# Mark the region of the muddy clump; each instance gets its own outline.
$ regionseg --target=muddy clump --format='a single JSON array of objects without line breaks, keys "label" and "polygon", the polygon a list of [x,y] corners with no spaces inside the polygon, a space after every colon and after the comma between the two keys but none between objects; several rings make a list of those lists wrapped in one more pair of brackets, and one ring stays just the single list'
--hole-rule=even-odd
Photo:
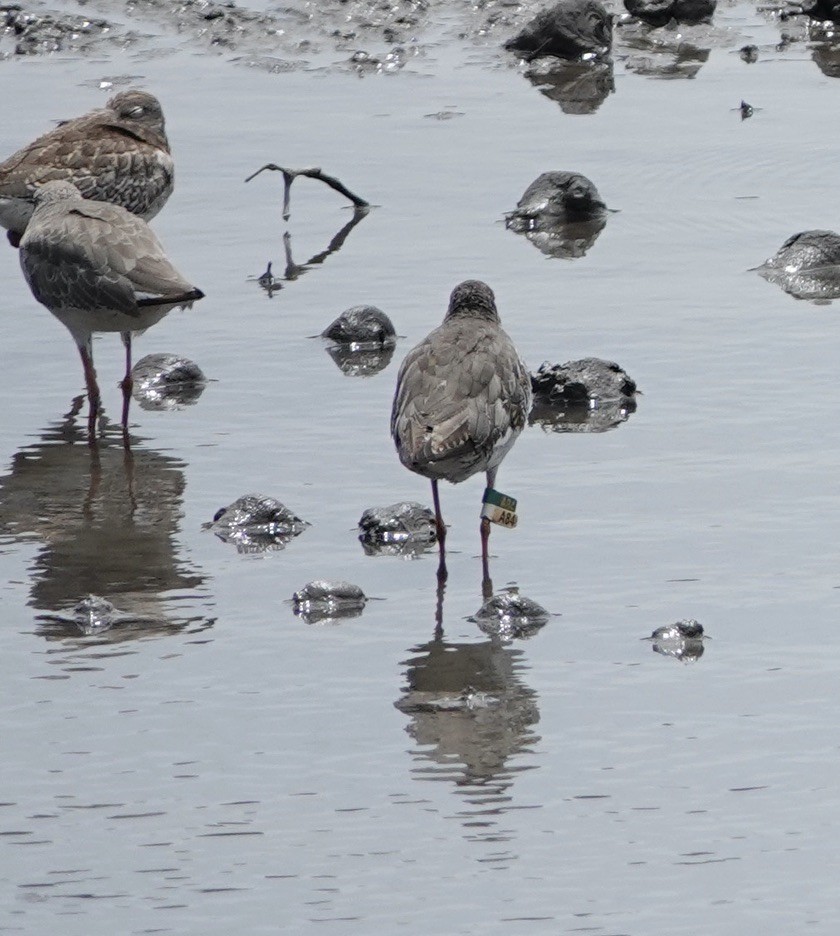
[{"label": "muddy clump", "polygon": [[626,420],[636,409],[637,384],[617,363],[596,358],[586,358],[556,365],[545,362],[531,376],[533,400],[529,423],[551,431],[586,432],[600,432],[616,427]]},{"label": "muddy clump", "polygon": [[549,171],[542,174],[527,187],[514,210],[506,214],[505,225],[510,230],[522,234],[545,255],[566,259],[583,257],[606,225],[607,209],[594,184],[585,176],[573,172]]},{"label": "muddy clump", "polygon": [[253,553],[281,549],[310,525],[298,517],[282,503],[274,498],[253,494],[241,497],[218,511],[211,522],[204,525],[204,529],[210,530],[224,542],[234,544],[240,553]]}]

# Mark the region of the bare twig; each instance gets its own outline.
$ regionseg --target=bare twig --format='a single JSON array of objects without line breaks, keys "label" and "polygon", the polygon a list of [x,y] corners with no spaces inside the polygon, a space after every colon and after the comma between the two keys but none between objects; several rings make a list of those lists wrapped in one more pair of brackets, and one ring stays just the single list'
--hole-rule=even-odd
[{"label": "bare twig", "polygon": [[357,209],[364,210],[370,208],[370,203],[351,192],[341,181],[334,177],[327,175],[318,167],[302,169],[289,169],[269,162],[246,178],[244,182],[248,182],[264,170],[280,171],[284,178],[284,192],[283,215],[284,220],[288,220],[290,213],[290,190],[292,182],[297,176],[306,176],[323,182],[350,200]]}]

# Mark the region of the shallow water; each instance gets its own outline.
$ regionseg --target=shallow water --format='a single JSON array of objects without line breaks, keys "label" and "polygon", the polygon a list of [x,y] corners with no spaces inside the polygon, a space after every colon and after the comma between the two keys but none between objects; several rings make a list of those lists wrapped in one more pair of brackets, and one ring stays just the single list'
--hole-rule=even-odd
[{"label": "shallow water", "polygon": [[[834,838],[840,606],[836,306],[799,302],[750,272],[797,229],[834,227],[835,141],[826,129],[840,86],[821,72],[804,42],[776,52],[780,28],[744,4],[718,9],[713,50],[692,81],[645,78],[617,57],[614,91],[592,116],[567,115],[489,46],[446,37],[397,74],[363,77],[329,65],[347,56],[323,48],[309,68],[272,75],[170,39],[172,53],[3,60],[3,154],[42,133],[50,119],[79,114],[104,100],[96,79],[130,74],[162,99],[177,165],[176,193],[154,224],[175,263],[208,294],[192,311],[172,314],[136,341],[136,356],[164,350],[196,360],[211,382],[195,406],[167,413],[132,408],[132,454],[127,457],[115,427],[95,454],[66,415],[84,386],[71,338],[29,295],[12,250],[0,251],[0,401],[0,563],[4,765],[0,812],[1,931],[29,933],[272,932],[719,934],[835,929]],[[451,549],[446,594],[436,595],[434,553],[415,561],[364,556],[355,526],[365,507],[430,498],[427,483],[400,468],[386,425],[398,361],[442,317],[451,286],[473,276],[494,287],[505,326],[530,366],[593,355],[617,361],[641,386],[638,410],[616,430],[595,435],[526,430],[500,470],[497,486],[519,499],[520,526],[491,535],[495,587],[513,583],[555,615],[531,640],[493,643],[468,619],[481,606],[477,479],[442,491]],[[530,181],[547,168],[583,171],[615,212],[584,259],[549,259],[502,222]],[[370,303],[386,311],[401,337],[391,365],[368,379],[343,376],[316,335],[348,306]],[[245,555],[201,528],[220,508],[249,491],[278,498],[312,525],[281,550]],[[270,261],[282,273],[286,231],[296,264],[320,254],[352,216],[337,194],[306,178],[293,184],[290,221],[282,221],[280,175],[243,179],[268,160],[294,167],[319,165],[376,205],[336,250],[269,297],[255,281]],[[292,592],[319,578],[353,581],[372,598],[359,618],[308,625],[292,613]],[[654,653],[645,638],[655,627],[693,616],[713,638],[691,666]],[[88,638],[55,620],[92,590],[133,619]],[[104,335],[94,345],[107,414],[118,420],[121,344]],[[747,66],[736,52],[747,41],[761,47],[759,62]],[[743,98],[757,110],[743,123],[737,109]]]}]

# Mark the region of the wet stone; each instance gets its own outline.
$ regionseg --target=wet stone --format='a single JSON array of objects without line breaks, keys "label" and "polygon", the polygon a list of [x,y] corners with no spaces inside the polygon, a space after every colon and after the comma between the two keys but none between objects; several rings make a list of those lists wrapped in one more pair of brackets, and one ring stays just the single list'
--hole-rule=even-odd
[{"label": "wet stone", "polygon": [[625,7],[630,14],[654,28],[664,26],[672,20],[681,23],[691,25],[710,22],[715,11],[717,0],[624,0]]},{"label": "wet stone", "polygon": [[234,543],[239,553],[251,553],[283,549],[287,543],[300,534],[309,524],[298,517],[281,502],[273,498],[254,494],[241,497],[216,513],[212,522],[205,524],[204,528],[210,530],[224,542]]},{"label": "wet stone", "polygon": [[519,200],[515,209],[506,216],[506,226],[510,229],[519,232],[541,229],[551,229],[564,222],[589,220],[602,217],[606,211],[606,206],[593,183],[580,173],[564,171],[549,171],[543,173],[529,185]]},{"label": "wet stone", "polygon": [[540,12],[516,35],[505,42],[504,47],[518,53],[527,60],[547,56],[554,56],[565,59],[578,59],[584,56],[604,56],[609,54],[612,44],[612,17],[598,0],[561,0],[553,6]]},{"label": "wet stone", "polygon": [[368,600],[361,588],[351,583],[344,581],[313,580],[292,595],[293,612],[307,623],[329,622],[336,619],[356,617],[361,614]]},{"label": "wet stone", "polygon": [[526,638],[532,636],[548,622],[551,614],[536,602],[519,594],[518,588],[512,587],[500,592],[486,601],[477,613],[467,619],[476,623],[483,632],[506,641],[518,638]]},{"label": "wet stone", "polygon": [[506,227],[514,232],[523,234],[545,255],[568,259],[582,257],[593,244],[606,224],[607,209],[595,186],[588,178],[576,172],[550,171],[542,174],[527,187],[514,210],[506,214]]},{"label": "wet stone", "polygon": [[388,315],[373,305],[359,305],[347,309],[322,332],[322,337],[342,345],[352,345],[358,350],[378,348],[384,345],[393,345],[397,339],[395,329]]},{"label": "wet stone", "polygon": [[648,639],[652,642],[652,648],[654,652],[677,659],[683,662],[691,662],[701,657],[704,652],[704,630],[702,625],[694,619],[684,619],[669,625],[656,628]]},{"label": "wet stone", "polygon": [[817,302],[826,302],[840,297],[840,235],[828,230],[809,230],[794,235],[785,241],[777,253],[755,269],[762,277],[778,286],[795,298]]},{"label": "wet stone", "polygon": [[195,404],[203,392],[206,385],[206,378],[199,366],[190,360],[178,355],[166,353],[155,353],[144,357],[136,363],[132,369],[133,388],[132,394],[144,410],[171,410]]},{"label": "wet stone", "polygon": [[636,409],[636,384],[617,363],[596,358],[586,358],[553,366],[546,361],[531,377],[534,397],[528,423],[556,431],[597,432],[613,428],[626,420]]},{"label": "wet stone", "polygon": [[78,631],[85,636],[94,636],[109,630],[116,625],[132,617],[119,610],[108,600],[97,595],[89,594],[75,605],[69,612],[43,615],[42,620],[55,624],[59,624]]},{"label": "wet stone", "polygon": [[416,502],[399,502],[386,507],[370,508],[364,511],[358,523],[360,533],[359,537],[366,555],[376,556],[385,555],[396,555],[414,559],[436,545],[436,530],[433,510]]}]

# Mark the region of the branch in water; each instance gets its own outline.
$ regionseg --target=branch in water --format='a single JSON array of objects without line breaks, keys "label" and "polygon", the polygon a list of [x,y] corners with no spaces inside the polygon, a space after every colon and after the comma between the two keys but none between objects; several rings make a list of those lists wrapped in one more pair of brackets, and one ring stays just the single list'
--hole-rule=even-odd
[{"label": "branch in water", "polygon": [[288,220],[290,213],[290,190],[292,182],[297,176],[306,176],[323,182],[350,200],[357,209],[366,209],[370,208],[370,203],[351,192],[341,181],[334,177],[324,174],[320,168],[290,169],[272,163],[268,163],[246,178],[244,182],[248,182],[264,170],[280,171],[284,178],[284,192],[283,215],[284,220]]}]

